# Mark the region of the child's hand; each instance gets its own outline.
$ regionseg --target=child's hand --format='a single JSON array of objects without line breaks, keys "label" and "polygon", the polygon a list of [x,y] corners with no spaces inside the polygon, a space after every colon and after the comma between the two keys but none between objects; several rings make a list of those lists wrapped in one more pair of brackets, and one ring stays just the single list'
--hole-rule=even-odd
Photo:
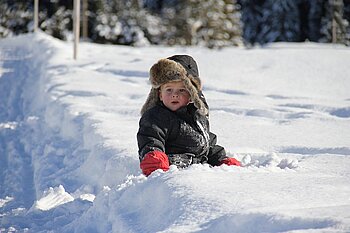
[{"label": "child's hand", "polygon": [[233,166],[231,165],[237,166],[241,166],[240,162],[236,159],[234,158],[227,158],[222,160],[220,165],[225,164],[229,166]]},{"label": "child's hand", "polygon": [[146,154],[140,164],[140,168],[141,168],[144,175],[148,176],[154,171],[158,169],[162,169],[164,171],[168,171],[169,169],[169,161],[167,156],[164,152],[158,151],[151,151]]}]

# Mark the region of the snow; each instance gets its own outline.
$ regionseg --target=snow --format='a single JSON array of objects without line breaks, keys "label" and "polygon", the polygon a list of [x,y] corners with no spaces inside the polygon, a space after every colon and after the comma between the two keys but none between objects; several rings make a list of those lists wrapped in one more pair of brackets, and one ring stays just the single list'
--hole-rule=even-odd
[{"label": "snow", "polygon": [[40,200],[36,201],[34,208],[46,211],[51,209],[69,202],[74,201],[74,198],[68,193],[67,193],[62,185],[59,186],[54,188],[50,187],[48,190],[44,192],[43,196]]},{"label": "snow", "polygon": [[[350,109],[349,48],[339,45],[307,43],[276,43],[260,49],[228,48],[217,50],[195,47],[133,47],[82,43],[79,48],[79,60],[72,60],[72,43],[59,41],[40,32],[0,40],[0,232],[233,232],[350,232]],[[218,143],[226,148],[228,154],[242,161],[243,167],[196,165],[180,170],[172,166],[168,172],[157,171],[148,177],[142,176],[139,166],[136,137],[140,110],[149,92],[148,70],[157,60],[176,54],[191,54],[198,63],[206,97],[210,107],[211,130],[218,135]]]}]

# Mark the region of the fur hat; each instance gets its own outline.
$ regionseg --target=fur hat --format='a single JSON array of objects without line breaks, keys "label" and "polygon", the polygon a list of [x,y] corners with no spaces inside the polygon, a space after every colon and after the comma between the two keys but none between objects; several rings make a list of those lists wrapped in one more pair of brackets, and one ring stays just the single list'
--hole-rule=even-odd
[{"label": "fur hat", "polygon": [[175,55],[168,58],[161,59],[155,64],[151,67],[150,72],[150,80],[152,87],[149,94],[147,99],[141,110],[141,115],[149,109],[155,106],[159,100],[159,90],[160,86],[166,83],[173,81],[183,81],[185,87],[190,94],[191,100],[198,109],[205,115],[208,113],[208,109],[200,97],[198,92],[200,92],[202,88],[197,65],[195,61],[191,56],[185,55]]}]

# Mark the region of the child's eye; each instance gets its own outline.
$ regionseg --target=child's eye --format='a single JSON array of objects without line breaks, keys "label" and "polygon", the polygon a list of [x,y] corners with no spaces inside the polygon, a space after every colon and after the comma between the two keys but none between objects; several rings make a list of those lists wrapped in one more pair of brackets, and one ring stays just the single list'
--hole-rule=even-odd
[{"label": "child's eye", "polygon": [[186,93],[188,91],[185,89],[180,89],[179,92],[182,93]]},{"label": "child's eye", "polygon": [[171,88],[167,88],[166,87],[165,92],[170,93],[172,93],[172,89]]}]

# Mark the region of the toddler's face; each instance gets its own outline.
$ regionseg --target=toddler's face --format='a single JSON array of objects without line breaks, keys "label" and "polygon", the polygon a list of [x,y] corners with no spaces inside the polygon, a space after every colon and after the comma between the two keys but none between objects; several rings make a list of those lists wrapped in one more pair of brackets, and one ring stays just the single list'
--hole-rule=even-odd
[{"label": "toddler's face", "polygon": [[174,82],[169,82],[162,85],[160,89],[159,95],[160,99],[166,107],[173,111],[175,111],[182,107],[187,105],[190,101],[190,95],[188,91],[186,89],[182,81],[178,81]]}]

